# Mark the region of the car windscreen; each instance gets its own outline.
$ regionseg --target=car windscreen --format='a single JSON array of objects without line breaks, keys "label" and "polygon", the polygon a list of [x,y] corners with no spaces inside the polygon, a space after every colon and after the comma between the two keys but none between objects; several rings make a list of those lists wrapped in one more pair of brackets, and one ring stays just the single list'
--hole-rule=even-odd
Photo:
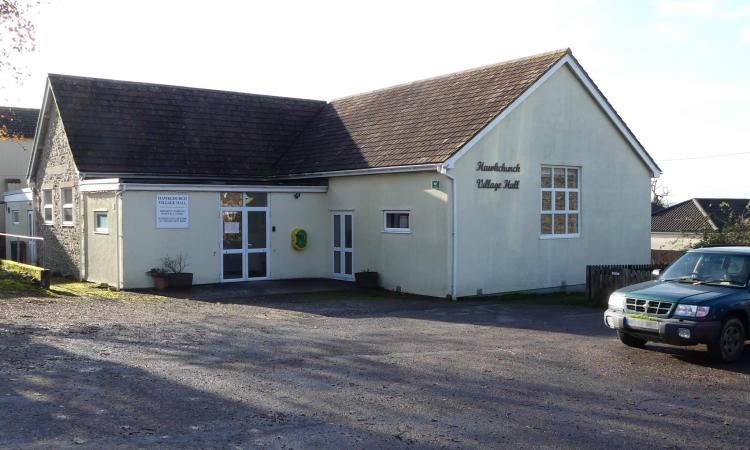
[{"label": "car windscreen", "polygon": [[661,278],[662,280],[739,287],[746,286],[750,272],[750,256],[746,255],[727,254],[703,252],[690,252],[685,254],[668,267]]}]

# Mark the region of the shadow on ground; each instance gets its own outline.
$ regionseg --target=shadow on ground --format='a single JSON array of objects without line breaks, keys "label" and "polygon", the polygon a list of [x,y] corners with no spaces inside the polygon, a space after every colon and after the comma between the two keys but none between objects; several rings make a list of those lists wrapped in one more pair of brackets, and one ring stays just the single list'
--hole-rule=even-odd
[{"label": "shadow on ground", "polygon": [[[673,385],[653,375],[647,384],[598,367],[603,361],[623,365],[631,350],[625,348],[621,354],[601,355],[601,341],[585,336],[592,351],[587,355],[564,347],[569,340],[550,328],[524,338],[500,328],[455,327],[481,319],[440,319],[422,329],[411,320],[427,320],[432,308],[370,317],[388,319],[373,321],[345,318],[294,322],[233,320],[226,316],[187,318],[188,322],[158,323],[152,326],[79,326],[56,329],[0,323],[2,361],[0,365],[0,447],[58,447],[76,443],[93,447],[213,447],[246,446],[251,443],[278,448],[320,447],[375,448],[410,446],[417,448],[499,446],[513,447],[644,448],[659,443],[675,446],[712,446],[720,435],[725,445],[743,441],[747,433],[726,434],[724,411],[694,401],[681,384]],[[732,429],[748,430],[750,420],[746,404],[733,411]],[[731,395],[741,395],[745,388],[737,385]],[[536,338],[546,342],[532,346]],[[481,310],[478,317],[493,313]]]}]

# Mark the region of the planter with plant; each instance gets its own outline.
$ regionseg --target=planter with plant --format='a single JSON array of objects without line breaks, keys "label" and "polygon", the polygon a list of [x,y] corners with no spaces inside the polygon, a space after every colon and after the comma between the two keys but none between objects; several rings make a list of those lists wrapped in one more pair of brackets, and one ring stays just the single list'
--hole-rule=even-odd
[{"label": "planter with plant", "polygon": [[358,288],[378,288],[378,272],[370,271],[368,268],[367,270],[360,272],[355,273],[355,283]]},{"label": "planter with plant", "polygon": [[166,271],[162,268],[153,268],[145,273],[153,278],[154,284],[155,289],[162,290],[166,289],[168,286],[168,275]]},{"label": "planter with plant", "polygon": [[169,287],[173,289],[186,289],[192,287],[193,273],[184,272],[185,268],[189,265],[186,258],[183,254],[179,253],[173,257],[169,256],[162,258],[162,264],[163,268],[167,275]]}]

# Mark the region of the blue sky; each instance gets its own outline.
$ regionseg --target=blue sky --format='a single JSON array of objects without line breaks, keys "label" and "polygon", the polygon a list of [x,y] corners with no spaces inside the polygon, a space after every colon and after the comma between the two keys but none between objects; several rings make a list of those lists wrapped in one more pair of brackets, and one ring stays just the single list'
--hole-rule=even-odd
[{"label": "blue sky", "polygon": [[0,94],[1,102],[37,108],[41,101],[45,74],[51,72],[213,88],[258,93],[326,99],[568,46],[665,172],[661,182],[670,189],[670,202],[701,196],[750,197],[750,177],[746,176],[750,155],[671,161],[675,159],[750,152],[750,1],[694,0],[613,1],[576,0],[564,1],[391,1],[365,2],[343,1],[156,1],[52,0],[38,12],[38,52],[23,59],[33,75],[24,85]]}]

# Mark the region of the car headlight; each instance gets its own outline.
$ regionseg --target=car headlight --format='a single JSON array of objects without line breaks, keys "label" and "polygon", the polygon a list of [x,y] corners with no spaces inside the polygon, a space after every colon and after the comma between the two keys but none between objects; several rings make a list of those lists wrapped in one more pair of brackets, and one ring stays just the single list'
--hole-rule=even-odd
[{"label": "car headlight", "polygon": [[678,304],[675,310],[674,314],[675,316],[694,317],[699,317],[697,318],[706,317],[709,313],[711,307],[704,306],[690,305]]},{"label": "car headlight", "polygon": [[619,293],[615,292],[615,293],[611,294],[608,300],[608,306],[611,308],[625,309],[625,296]]}]

